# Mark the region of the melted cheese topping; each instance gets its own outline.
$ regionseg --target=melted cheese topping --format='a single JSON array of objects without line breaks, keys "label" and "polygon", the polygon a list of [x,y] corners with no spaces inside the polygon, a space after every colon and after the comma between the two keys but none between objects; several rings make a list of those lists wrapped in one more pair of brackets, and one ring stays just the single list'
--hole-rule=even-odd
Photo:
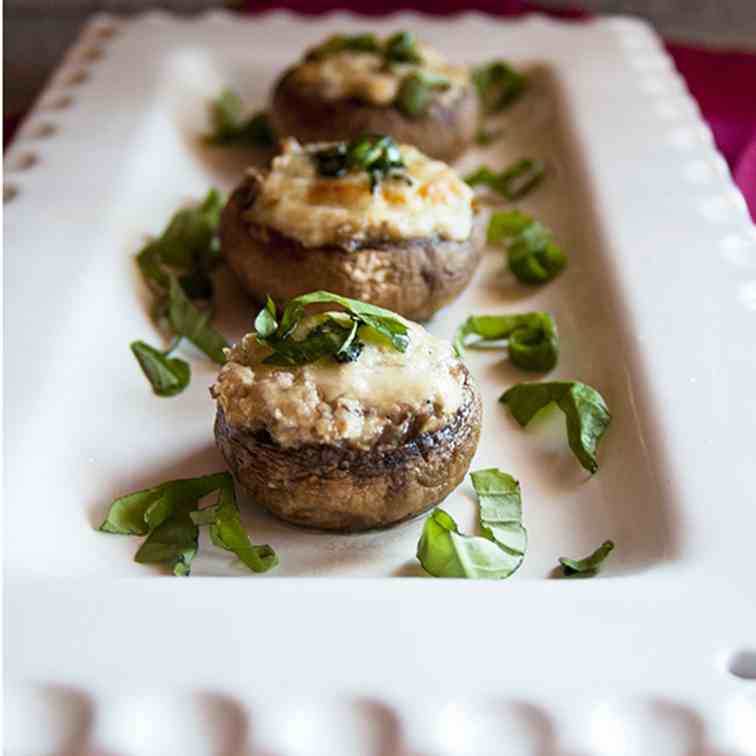
[{"label": "melted cheese topping", "polygon": [[372,192],[366,171],[353,171],[340,178],[321,177],[307,150],[291,139],[284,142],[283,153],[274,159],[270,173],[264,177],[256,201],[244,216],[249,222],[270,227],[310,247],[334,244],[350,247],[356,242],[381,239],[400,240],[435,236],[460,242],[470,237],[473,219],[472,202],[473,192],[447,164],[429,159],[413,147],[404,145],[400,149],[406,168],[403,176],[384,178]]},{"label": "melted cheese topping", "polygon": [[[411,342],[403,354],[384,342],[367,341],[369,334],[359,333],[364,346],[358,360],[341,364],[330,358],[301,367],[281,367],[261,364],[270,351],[258,344],[254,334],[247,334],[241,342],[227,352],[228,361],[222,368],[211,392],[220,404],[229,424],[252,431],[266,430],[279,445],[289,447],[311,444],[348,444],[366,449],[376,444],[400,444],[422,432],[437,430],[446,424],[463,403],[465,378],[464,372],[449,343],[433,336],[417,324],[407,321]],[[297,331],[297,338],[316,324],[321,316],[306,317]]]},{"label": "melted cheese topping", "polygon": [[376,105],[389,105],[395,100],[402,80],[407,74],[420,70],[445,76],[450,80],[450,87],[445,90],[438,90],[437,97],[442,101],[450,101],[457,97],[460,90],[470,81],[467,67],[450,65],[436,50],[420,43],[418,49],[423,60],[421,64],[395,63],[387,66],[383,57],[375,53],[344,51],[330,55],[318,60],[304,61],[294,69],[292,76],[302,85],[316,88],[324,99],[333,100],[355,98]]}]

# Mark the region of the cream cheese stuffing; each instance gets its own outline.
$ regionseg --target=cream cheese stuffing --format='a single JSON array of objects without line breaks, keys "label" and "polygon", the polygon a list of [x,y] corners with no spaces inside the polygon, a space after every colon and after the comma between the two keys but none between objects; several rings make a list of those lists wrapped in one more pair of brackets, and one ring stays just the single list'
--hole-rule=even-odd
[{"label": "cream cheese stuffing", "polygon": [[[410,337],[407,351],[400,352],[381,340],[366,338],[359,359],[344,364],[328,358],[295,368],[262,364],[270,349],[258,343],[255,334],[248,334],[228,352],[228,360],[211,390],[230,424],[252,431],[265,430],[279,446],[294,447],[306,444],[349,444],[359,448],[369,448],[376,444],[400,444],[420,433],[437,430],[447,424],[465,401],[465,371],[447,341],[435,337],[416,324],[406,321]],[[303,335],[318,322],[318,316],[309,316],[300,323],[299,330]]]},{"label": "cream cheese stuffing", "polygon": [[387,177],[372,189],[369,177],[364,171],[351,171],[337,178],[320,176],[311,153],[324,145],[303,147],[294,140],[284,142],[282,154],[275,158],[270,172],[262,178],[259,192],[253,205],[244,215],[246,221],[276,230],[308,247],[339,245],[342,241],[391,240],[397,241],[431,237],[462,241],[469,238],[473,225],[472,191],[447,164],[428,158],[413,147],[404,145],[399,148],[406,168],[399,174]]}]

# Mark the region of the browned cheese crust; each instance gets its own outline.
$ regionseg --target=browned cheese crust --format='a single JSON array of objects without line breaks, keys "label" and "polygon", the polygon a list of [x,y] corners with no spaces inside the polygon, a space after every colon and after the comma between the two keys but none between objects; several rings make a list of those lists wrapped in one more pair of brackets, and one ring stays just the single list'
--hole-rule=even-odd
[{"label": "browned cheese crust", "polygon": [[303,143],[339,141],[348,141],[366,132],[390,135],[397,143],[413,145],[428,156],[449,163],[460,157],[475,139],[479,120],[479,105],[476,93],[470,84],[463,88],[459,97],[447,104],[434,100],[422,116],[409,117],[393,106],[369,104],[358,99],[329,100],[322,97],[316,88],[302,86],[293,75],[294,69],[289,69],[280,78],[274,88],[270,113],[273,128],[280,137],[294,137]]},{"label": "browned cheese crust", "polygon": [[423,433],[402,445],[361,450],[345,446],[311,444],[296,448],[281,448],[265,432],[255,433],[231,426],[227,422],[222,409],[218,408],[215,424],[216,441],[238,484],[254,501],[285,521],[314,528],[347,532],[386,527],[423,513],[449,495],[465,477],[478,444],[482,411],[479,390],[465,368],[465,401],[447,425],[436,431]]},{"label": "browned cheese crust", "polygon": [[220,225],[221,249],[223,256],[248,293],[259,303],[269,294],[280,307],[292,298],[315,290],[325,290],[392,310],[409,319],[423,321],[457,297],[467,286],[480,261],[480,240],[476,231],[464,242],[431,238],[402,241],[373,241],[352,249],[346,240],[344,246],[304,247],[300,242],[277,231],[245,220],[242,214],[254,204],[260,180],[252,174],[232,194],[222,214]]}]

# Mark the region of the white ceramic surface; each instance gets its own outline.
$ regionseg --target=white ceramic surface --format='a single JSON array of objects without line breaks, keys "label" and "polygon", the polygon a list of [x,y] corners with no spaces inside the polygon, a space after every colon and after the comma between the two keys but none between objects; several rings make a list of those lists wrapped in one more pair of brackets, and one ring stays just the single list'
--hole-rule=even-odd
[{"label": "white ceramic surface", "polygon": [[[752,581],[753,479],[756,472],[756,232],[696,109],[654,34],[640,22],[619,18],[570,25],[536,17],[507,23],[473,15],[438,20],[410,15],[365,22],[345,14],[303,19],[278,13],[245,22],[220,13],[186,21],[152,13],[129,23],[101,16],[89,25],[22,128],[5,159],[5,492],[7,741],[10,754],[80,753],[88,749],[139,756],[156,753],[369,754],[754,754],[756,745],[756,592]],[[534,91],[506,115],[509,138],[460,167],[533,155],[548,162],[545,184],[522,204],[551,226],[571,259],[566,273],[539,290],[522,289],[500,275],[503,253],[490,249],[471,288],[429,326],[447,337],[469,312],[553,311],[562,335],[562,358],[554,377],[576,377],[601,389],[615,416],[600,451],[601,471],[589,481],[565,446],[560,415],[522,432],[495,400],[520,374],[487,353],[469,356],[484,393],[484,432],[474,467],[498,465],[521,479],[530,546],[522,571],[501,584],[423,579],[413,557],[422,519],[383,533],[344,537],[315,534],[286,527],[251,507],[244,514],[256,540],[276,547],[282,566],[266,577],[247,575],[205,542],[188,581],[131,562],[137,542],[93,532],[113,496],[163,479],[221,469],[212,442],[211,366],[192,354],[193,380],[188,392],[169,401],[152,397],[126,346],[134,338],[157,341],[142,304],[133,258],[146,232],[157,232],[180,202],[201,196],[212,183],[228,190],[238,178],[244,156],[201,147],[207,100],[229,84],[260,105],[274,76],[302,47],[337,29],[412,28],[453,57],[475,62],[503,56],[533,70]],[[571,582],[548,578],[559,555],[582,555],[610,536],[618,546],[599,579]],[[252,312],[229,278],[218,317],[224,333],[235,339],[249,326]],[[466,529],[473,521],[467,483],[444,503]]]}]

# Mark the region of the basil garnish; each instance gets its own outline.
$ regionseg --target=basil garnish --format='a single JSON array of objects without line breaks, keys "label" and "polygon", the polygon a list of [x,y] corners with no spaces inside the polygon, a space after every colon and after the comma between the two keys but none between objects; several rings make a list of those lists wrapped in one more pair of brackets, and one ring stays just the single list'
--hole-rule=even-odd
[{"label": "basil garnish", "polygon": [[308,52],[306,60],[320,60],[326,57],[346,51],[360,53],[374,53],[382,56],[387,64],[400,63],[421,64],[423,60],[419,52],[414,34],[406,31],[400,31],[381,42],[374,34],[344,35],[335,35],[329,38],[325,42]]},{"label": "basil garnish", "polygon": [[547,282],[553,278],[566,266],[567,258],[554,241],[550,230],[529,216],[517,210],[496,212],[491,217],[487,233],[487,239],[490,244],[507,239],[508,249],[508,266],[511,271],[521,282],[530,284]]},{"label": "basil garnish", "polygon": [[205,136],[205,141],[211,144],[220,145],[240,145],[252,147],[272,147],[276,141],[276,136],[265,112],[259,112],[246,118],[243,115],[243,106],[242,101],[238,94],[232,90],[226,88],[218,98],[211,103],[210,110],[211,133]]},{"label": "basil garnish", "polygon": [[598,468],[596,457],[597,447],[611,420],[611,416],[605,401],[598,391],[583,383],[572,381],[558,381],[554,382],[515,384],[500,397],[500,402],[507,404],[513,416],[522,427],[526,426],[536,413],[551,403],[555,403],[565,414],[568,440],[569,446],[584,468],[594,474]]},{"label": "basil garnish", "polygon": [[387,62],[421,64],[423,60],[419,52],[414,34],[406,31],[396,32],[385,41],[384,56]]},{"label": "basil garnish", "polygon": [[178,211],[160,236],[147,244],[137,255],[137,262],[146,284],[153,294],[152,317],[171,334],[179,337],[168,351],[162,352],[141,341],[132,342],[131,348],[155,393],[160,396],[172,396],[178,394],[188,385],[190,378],[189,365],[181,359],[168,357],[182,337],[186,337],[215,361],[222,365],[225,359],[222,350],[227,341],[209,324],[211,312],[206,303],[201,310],[192,300],[208,301],[213,294],[211,273],[221,262],[217,232],[223,199],[217,190],[211,189],[201,204]]},{"label": "basil garnish", "polygon": [[215,362],[222,365],[225,361],[224,348],[228,346],[226,339],[209,324],[211,313],[208,309],[204,311],[197,308],[186,295],[175,276],[170,276],[168,315],[171,326],[177,334],[186,338]]},{"label": "basil garnish", "polygon": [[195,275],[203,275],[209,278],[209,274],[220,262],[219,243],[216,234],[224,201],[220,193],[215,189],[211,189],[201,204],[179,210],[159,237],[149,242],[137,255],[137,262],[147,284],[157,295],[164,294],[168,286],[168,273],[172,271]]},{"label": "basil garnish", "polygon": [[494,171],[485,166],[481,166],[474,172],[468,175],[465,180],[471,187],[483,185],[510,200],[518,199],[524,196],[541,182],[544,174],[544,165],[540,160],[528,159],[521,159],[500,173]]},{"label": "basil garnish", "polygon": [[341,177],[351,170],[363,170],[367,172],[370,180],[371,191],[374,191],[380,181],[387,177],[398,177],[409,180],[403,170],[405,166],[399,148],[391,137],[377,134],[364,134],[349,143],[338,143],[311,153],[319,174],[329,177]]},{"label": "basil garnish", "polygon": [[523,92],[527,85],[527,77],[504,61],[491,61],[493,62],[478,67],[473,70],[472,78],[477,89],[484,113],[491,114],[502,110],[516,100]]},{"label": "basil garnish", "polygon": [[258,573],[266,572],[278,564],[278,558],[274,550],[268,545],[253,545],[242,524],[232,482],[220,489],[218,501],[214,506],[191,512],[191,518],[195,525],[209,525],[210,540],[217,546],[233,553],[251,570]]},{"label": "basil garnish", "polygon": [[[210,523],[213,542],[235,553],[250,569],[260,573],[278,564],[275,554],[269,546],[255,546],[250,543],[239,517],[231,475],[227,471],[191,479],[172,480],[154,487],[120,497],[112,503],[105,520],[98,530],[106,533],[148,536],[137,552],[134,560],[143,563],[169,563],[175,575],[188,576],[198,543],[198,525]],[[197,509],[199,500],[216,490],[220,491],[217,505],[201,510]]]},{"label": "basil garnish", "polygon": [[170,351],[162,352],[142,341],[133,341],[130,347],[152,387],[155,394],[164,397],[173,396],[184,390],[190,381],[191,370],[189,364],[183,360],[169,357]]},{"label": "basil garnish", "polygon": [[479,579],[503,579],[513,574],[522,563],[527,545],[527,533],[522,524],[521,499],[519,483],[509,475],[495,468],[475,471],[471,475],[479,506],[479,520],[482,536],[471,536],[460,533],[454,519],[442,509],[436,508],[426,520],[417,550],[417,557],[426,572],[437,577],[455,577]]},{"label": "basil garnish", "polygon": [[[358,359],[364,345],[357,339],[361,328],[368,328],[387,340],[400,352],[406,351],[409,341],[408,328],[400,318],[389,310],[327,292],[318,291],[289,300],[278,322],[275,305],[270,298],[255,319],[255,327],[258,341],[272,349],[272,354],[265,358],[264,363],[285,366],[297,366],[311,363],[330,355],[340,362],[348,362]],[[316,303],[333,303],[343,308],[347,317],[335,317],[330,313],[323,315],[323,320],[301,339],[294,339],[293,334],[303,317],[306,305]]]},{"label": "basil garnish", "polygon": [[394,103],[397,108],[407,116],[414,117],[422,115],[429,107],[433,99],[435,92],[449,88],[451,84],[449,79],[445,76],[422,70],[418,70],[405,76],[401,82]]},{"label": "basil garnish", "polygon": [[582,559],[575,560],[563,557],[560,557],[558,561],[562,568],[565,577],[579,576],[584,577],[590,577],[596,575],[602,563],[614,548],[614,544],[611,540],[607,540],[590,555]]},{"label": "basil garnish", "polygon": [[479,348],[489,346],[496,342],[506,341],[509,357],[512,363],[518,367],[528,370],[547,371],[555,367],[559,352],[559,343],[555,324],[551,316],[545,311],[510,315],[491,315],[471,316],[458,328],[454,343],[455,350],[460,358],[463,354],[465,347]]}]

